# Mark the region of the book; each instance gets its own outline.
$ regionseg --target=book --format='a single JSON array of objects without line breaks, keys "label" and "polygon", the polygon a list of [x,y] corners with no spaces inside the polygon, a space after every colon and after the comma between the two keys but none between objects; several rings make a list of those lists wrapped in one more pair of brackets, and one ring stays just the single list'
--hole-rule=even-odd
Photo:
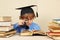
[{"label": "book", "polygon": [[0,34],[0,37],[5,37],[5,34]]},{"label": "book", "polygon": [[0,15],[0,21],[3,21],[3,19]]},{"label": "book", "polygon": [[3,16],[3,20],[5,21],[9,21],[10,23],[11,19],[11,16]]},{"label": "book", "polygon": [[4,37],[6,32],[4,32],[0,31],[0,37]]},{"label": "book", "polygon": [[50,35],[51,36],[56,35],[60,35],[60,32],[47,32],[49,36]]},{"label": "book", "polygon": [[11,20],[11,16],[0,16],[0,21],[5,21],[10,22]]},{"label": "book", "polygon": [[26,30],[20,33],[21,36],[48,36],[45,34],[40,31],[28,31]]},{"label": "book", "polygon": [[55,22],[51,22],[50,21],[49,26],[60,27],[60,24],[58,24]]},{"label": "book", "polygon": [[56,35],[52,36],[53,39],[56,40],[60,40],[60,35]]},{"label": "book", "polygon": [[17,32],[13,29],[12,29],[8,31],[6,31],[6,34],[15,34]]},{"label": "book", "polygon": [[33,33],[29,31],[24,31],[20,33],[20,36],[32,36]]},{"label": "book", "polygon": [[56,18],[52,20],[54,21],[52,22],[58,23],[56,24],[60,24],[60,18]]},{"label": "book", "polygon": [[0,27],[0,31],[8,31],[14,28],[11,26],[3,26],[5,27]]},{"label": "book", "polygon": [[0,22],[0,27],[3,26],[11,26],[11,22]]},{"label": "book", "polygon": [[49,26],[49,30],[53,32],[60,32],[60,27]]},{"label": "book", "polygon": [[13,29],[12,29],[8,31],[0,31],[0,37],[10,37],[16,34],[16,31]]},{"label": "book", "polygon": [[60,35],[49,35],[49,33],[47,33],[47,36],[52,39],[54,40],[58,40],[59,39],[60,40]]}]

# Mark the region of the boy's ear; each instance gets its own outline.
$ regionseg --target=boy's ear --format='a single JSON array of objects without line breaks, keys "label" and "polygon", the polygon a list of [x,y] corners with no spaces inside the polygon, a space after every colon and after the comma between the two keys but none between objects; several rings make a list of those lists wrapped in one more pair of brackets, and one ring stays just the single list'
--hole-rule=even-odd
[{"label": "boy's ear", "polygon": [[21,19],[21,16],[19,16],[19,19]]},{"label": "boy's ear", "polygon": [[19,16],[19,19],[22,19],[22,16]]},{"label": "boy's ear", "polygon": [[38,17],[38,12],[36,12],[36,17]]}]

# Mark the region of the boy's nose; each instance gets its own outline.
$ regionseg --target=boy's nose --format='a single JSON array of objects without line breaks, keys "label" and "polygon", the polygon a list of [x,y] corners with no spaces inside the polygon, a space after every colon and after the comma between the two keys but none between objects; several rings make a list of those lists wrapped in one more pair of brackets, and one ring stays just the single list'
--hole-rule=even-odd
[{"label": "boy's nose", "polygon": [[26,19],[25,18],[25,22],[28,22],[30,20]]}]

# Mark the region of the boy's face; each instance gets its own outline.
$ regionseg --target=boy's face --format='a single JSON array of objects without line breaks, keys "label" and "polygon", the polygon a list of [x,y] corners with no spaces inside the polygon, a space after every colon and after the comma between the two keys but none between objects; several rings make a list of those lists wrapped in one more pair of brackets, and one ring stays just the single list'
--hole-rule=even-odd
[{"label": "boy's face", "polygon": [[24,14],[25,15],[21,16],[21,19],[25,20],[27,25],[30,25],[32,23],[35,16],[33,13],[29,13],[27,14],[28,13]]}]

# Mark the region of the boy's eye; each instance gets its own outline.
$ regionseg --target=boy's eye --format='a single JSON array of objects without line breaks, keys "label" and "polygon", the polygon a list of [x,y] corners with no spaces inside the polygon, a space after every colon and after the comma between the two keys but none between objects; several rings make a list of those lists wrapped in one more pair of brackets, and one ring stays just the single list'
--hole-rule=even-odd
[{"label": "boy's eye", "polygon": [[26,19],[30,20],[34,19],[34,15],[32,14],[26,14],[28,15],[24,14],[26,15],[21,16],[21,19]]},{"label": "boy's eye", "polygon": [[21,19],[25,19],[30,20],[34,19],[34,17],[21,17]]}]

